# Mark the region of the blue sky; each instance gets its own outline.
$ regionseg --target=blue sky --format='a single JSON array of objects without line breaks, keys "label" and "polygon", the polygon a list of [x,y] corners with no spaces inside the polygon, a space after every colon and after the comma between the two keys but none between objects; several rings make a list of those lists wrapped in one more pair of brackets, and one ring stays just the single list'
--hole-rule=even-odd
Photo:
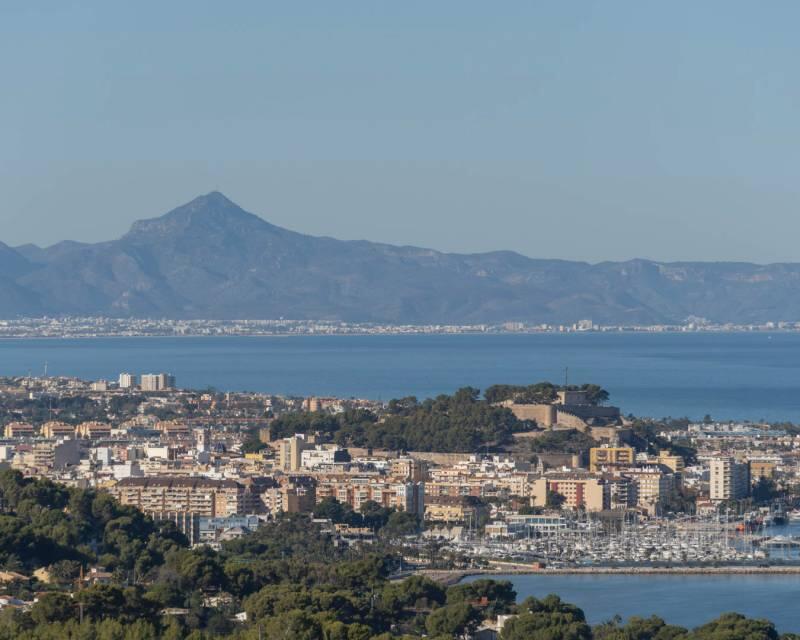
[{"label": "blue sky", "polygon": [[427,246],[450,251],[515,250],[530,256],[593,260],[630,258],[799,261],[800,81],[800,3],[792,2],[726,2],[297,2],[3,2],[0,6],[0,239],[7,243],[105,240],[123,234],[133,220],[156,215],[214,188],[273,223],[311,234]]}]

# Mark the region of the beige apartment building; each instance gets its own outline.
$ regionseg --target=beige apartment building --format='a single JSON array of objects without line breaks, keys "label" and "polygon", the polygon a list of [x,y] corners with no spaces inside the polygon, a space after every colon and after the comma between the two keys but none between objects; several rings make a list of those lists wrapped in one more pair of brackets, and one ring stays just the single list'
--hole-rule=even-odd
[{"label": "beige apartment building", "polygon": [[487,483],[476,479],[469,479],[469,480],[457,478],[448,480],[436,480],[425,483],[425,491],[427,496],[436,497],[449,497],[454,498],[470,496],[475,497],[482,497]]},{"label": "beige apartment building", "polygon": [[661,450],[657,458],[657,462],[671,469],[672,473],[681,473],[685,468],[685,462],[682,456],[678,455],[674,455],[667,451]]},{"label": "beige apartment building", "polygon": [[189,436],[191,431],[188,424],[186,422],[178,420],[168,420],[156,422],[155,429],[161,432],[162,435],[168,438],[187,437]]},{"label": "beige apartment building", "polygon": [[590,461],[589,470],[594,473],[600,471],[602,467],[625,465],[633,464],[635,457],[634,449],[630,447],[592,447],[590,450]]},{"label": "beige apartment building", "polygon": [[749,467],[747,463],[740,463],[730,456],[717,457],[710,461],[710,500],[715,501],[734,500],[746,497],[749,493]]},{"label": "beige apartment building", "polygon": [[602,478],[584,473],[573,473],[565,473],[549,474],[536,479],[533,484],[533,498],[535,506],[544,506],[547,501],[547,493],[551,491],[561,494],[565,497],[564,507],[572,509],[583,508],[587,511],[600,511],[610,508],[610,493],[608,485]]},{"label": "beige apartment building", "polygon": [[279,469],[288,472],[297,472],[302,470],[302,452],[314,448],[313,439],[297,435],[271,443],[271,446],[275,449],[277,456]]},{"label": "beige apartment building", "polygon": [[26,475],[46,474],[54,465],[54,447],[53,443],[40,442],[33,445],[29,450],[17,452],[12,462],[12,467],[23,472]]},{"label": "beige apartment building", "polygon": [[477,522],[478,513],[478,509],[473,506],[467,505],[461,502],[457,503],[427,503],[425,506],[425,512],[424,517],[425,521],[434,522],[451,523],[466,522],[473,523]]},{"label": "beige apartment building", "polygon": [[38,441],[29,446],[19,447],[12,460],[12,467],[21,471],[26,475],[40,475],[45,474],[54,469],[59,469],[80,464],[82,448],[78,440],[71,439],[60,442],[48,441]]},{"label": "beige apartment building", "polygon": [[12,422],[4,426],[4,437],[9,438],[32,437],[35,435],[35,430],[32,424],[22,422]]},{"label": "beige apartment building", "polygon": [[357,512],[365,502],[372,501],[386,507],[392,507],[422,516],[425,510],[425,482],[393,481],[380,478],[368,477],[319,477],[316,492],[317,503],[328,497],[333,497],[339,502],[348,504]]},{"label": "beige apartment building", "polygon": [[761,461],[751,460],[749,463],[751,482],[761,478],[769,479],[774,477],[776,469],[776,463],[771,461]]},{"label": "beige apartment building", "polygon": [[140,380],[140,387],[142,391],[158,391],[170,389],[175,386],[175,379],[172,375],[164,373],[160,373],[158,374],[142,374]]},{"label": "beige apartment building", "polygon": [[393,459],[390,464],[390,475],[394,478],[415,482],[426,481],[428,472],[427,462],[409,457]]},{"label": "beige apartment building", "polygon": [[92,439],[109,438],[111,434],[111,425],[107,423],[94,421],[90,421],[79,424],[74,430],[75,436],[83,438]]},{"label": "beige apartment building", "polygon": [[222,480],[194,477],[149,477],[145,478],[124,478],[108,491],[122,504],[134,506],[145,512],[189,512],[204,516],[224,516],[248,513],[254,510],[249,494],[244,486],[232,480]]},{"label": "beige apartment building", "polygon": [[636,492],[636,506],[652,514],[671,495],[675,487],[675,476],[668,467],[656,464],[638,466],[620,469],[619,473],[623,476],[628,478],[634,483]]},{"label": "beige apartment building", "polygon": [[59,421],[48,421],[41,426],[41,434],[43,438],[54,438],[75,437],[75,426]]}]

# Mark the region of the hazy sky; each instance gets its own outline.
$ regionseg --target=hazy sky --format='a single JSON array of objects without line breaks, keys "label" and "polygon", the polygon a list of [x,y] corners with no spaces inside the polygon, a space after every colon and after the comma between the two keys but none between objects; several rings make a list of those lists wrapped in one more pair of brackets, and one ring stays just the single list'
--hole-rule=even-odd
[{"label": "hazy sky", "polygon": [[89,241],[117,238],[135,219],[154,216],[214,188],[274,223],[307,233],[428,246],[453,251],[512,249],[531,256],[597,260],[630,258],[800,261],[800,36],[800,3],[711,1],[629,2],[286,2],[33,2],[0,2],[0,241],[47,244],[65,238]]}]

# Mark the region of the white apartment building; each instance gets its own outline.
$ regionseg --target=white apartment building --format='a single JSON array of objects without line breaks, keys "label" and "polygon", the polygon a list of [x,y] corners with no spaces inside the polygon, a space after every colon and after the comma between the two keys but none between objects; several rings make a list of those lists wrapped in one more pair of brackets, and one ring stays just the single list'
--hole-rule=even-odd
[{"label": "white apartment building", "polygon": [[135,387],[137,384],[137,377],[135,374],[125,373],[120,373],[118,382],[121,389],[127,389]]},{"label": "white apartment building", "polygon": [[306,449],[301,451],[301,466],[306,469],[314,469],[332,465],[349,461],[349,457],[348,452],[335,445],[317,445],[312,449]]}]

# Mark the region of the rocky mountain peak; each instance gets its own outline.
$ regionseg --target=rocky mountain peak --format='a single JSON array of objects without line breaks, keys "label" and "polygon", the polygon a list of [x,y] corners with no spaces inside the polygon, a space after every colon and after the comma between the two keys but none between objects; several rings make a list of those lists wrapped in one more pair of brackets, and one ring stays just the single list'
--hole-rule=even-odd
[{"label": "rocky mountain peak", "polygon": [[214,191],[207,194],[199,196],[159,217],[135,221],[127,235],[128,239],[156,234],[160,235],[187,232],[192,228],[212,232],[225,232],[237,229],[265,229],[274,227],[259,217],[244,210],[220,192]]}]

